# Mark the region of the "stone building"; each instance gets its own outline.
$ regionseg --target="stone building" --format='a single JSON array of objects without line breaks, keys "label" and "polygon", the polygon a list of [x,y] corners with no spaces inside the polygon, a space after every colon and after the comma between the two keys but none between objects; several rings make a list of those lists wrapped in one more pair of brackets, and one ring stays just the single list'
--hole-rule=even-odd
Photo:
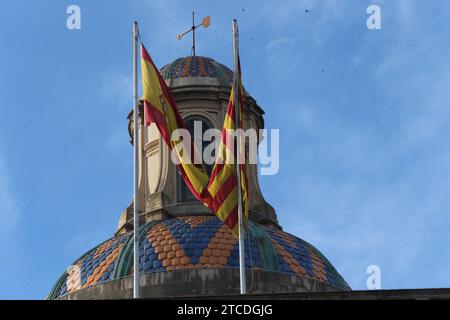
[{"label": "stone building", "polygon": [[[239,293],[239,271],[238,244],[231,232],[208,208],[193,198],[170,159],[169,149],[162,140],[155,125],[145,128],[141,104],[139,131],[141,156],[139,186],[141,215],[140,248],[141,296],[145,298],[193,297],[234,295]],[[326,258],[317,249],[307,242],[282,230],[273,207],[265,201],[259,186],[256,165],[249,165],[250,219],[246,244],[246,263],[249,294],[274,294],[311,292],[350,291],[350,287]],[[133,207],[132,203],[120,216],[118,228],[113,236],[75,260],[70,268],[60,276],[49,295],[48,299],[132,298],[133,242],[132,217]],[[194,121],[201,121],[203,129],[222,127],[231,88],[232,70],[208,57],[191,56],[178,59],[162,68],[161,73],[169,87],[189,130],[193,128]],[[246,91],[244,111],[244,128],[264,128],[263,110]],[[133,117],[131,112],[128,127],[131,138],[133,135]]]}]

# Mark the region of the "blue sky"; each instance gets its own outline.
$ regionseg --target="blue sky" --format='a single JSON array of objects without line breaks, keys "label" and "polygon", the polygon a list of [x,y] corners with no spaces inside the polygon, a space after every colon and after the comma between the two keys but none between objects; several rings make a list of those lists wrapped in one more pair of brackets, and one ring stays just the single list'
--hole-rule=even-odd
[{"label": "blue sky", "polygon": [[[100,1],[64,0],[0,1],[0,298],[43,299],[66,266],[86,251],[112,235],[120,213],[129,203],[132,196],[132,150],[129,142],[126,117],[131,107],[131,24],[134,19],[139,21],[143,38],[157,65],[162,66],[178,57],[190,55],[190,41],[176,41],[175,35],[189,27],[191,11],[195,10],[199,17],[211,14],[212,26],[198,33],[197,53],[232,66],[230,27],[232,18],[238,18],[241,34],[241,55],[244,85],[266,111],[266,128],[281,128],[280,172],[276,175],[260,177],[265,198],[275,207],[284,229],[312,243],[325,254],[354,289],[366,289],[366,267],[373,264],[380,265],[382,288],[449,287],[450,253],[450,214],[450,43],[448,39],[450,6],[446,0],[333,1],[319,0],[273,1],[194,1]],[[81,6],[82,30],[66,29],[66,9],[71,3]],[[382,30],[368,30],[366,9],[369,4],[379,4],[382,14]]]}]

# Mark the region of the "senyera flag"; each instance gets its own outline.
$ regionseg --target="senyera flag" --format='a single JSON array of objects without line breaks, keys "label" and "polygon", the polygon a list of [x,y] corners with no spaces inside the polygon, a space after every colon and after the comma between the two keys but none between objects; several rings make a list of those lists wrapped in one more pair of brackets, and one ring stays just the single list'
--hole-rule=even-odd
[{"label": "senyera flag", "polygon": [[178,129],[185,129],[184,122],[162,77],[144,46],[145,45],[141,45],[141,56],[142,78],[144,108],[146,123],[148,127],[151,122],[155,123],[163,139],[170,149],[175,151],[178,158],[178,167],[179,171],[190,190],[195,197],[209,207],[210,205],[210,196],[207,187],[209,179],[208,175],[202,163],[202,158],[192,140],[174,136],[171,134]]},{"label": "senyera flag", "polygon": [[[238,133],[236,129],[243,129],[243,89],[241,79],[241,72],[239,58],[238,65],[239,92],[238,96],[239,102],[239,109],[238,113],[239,119],[239,128],[236,128],[235,118],[234,89],[234,85],[231,92],[226,114],[222,130],[222,137],[217,154],[217,156],[208,187],[208,190],[211,196],[211,208],[224,223],[233,230],[233,233],[237,236],[239,235],[238,218],[238,188],[241,187],[242,205],[244,221],[245,225],[248,219],[248,191],[247,168],[246,154],[243,150],[239,150],[241,163],[237,164],[236,154],[238,150],[236,138]],[[241,174],[241,180],[238,184],[237,171],[238,166]],[[245,145],[241,137],[241,146]]]}]

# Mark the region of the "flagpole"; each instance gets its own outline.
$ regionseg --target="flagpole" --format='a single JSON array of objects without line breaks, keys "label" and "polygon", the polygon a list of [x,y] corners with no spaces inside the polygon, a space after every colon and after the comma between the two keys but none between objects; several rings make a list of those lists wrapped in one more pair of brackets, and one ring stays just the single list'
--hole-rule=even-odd
[{"label": "flagpole", "polygon": [[192,55],[195,56],[195,27],[196,29],[195,24],[195,12],[192,12],[192,30],[193,40],[192,51]]},{"label": "flagpole", "polygon": [[134,158],[134,187],[134,207],[133,213],[134,225],[134,257],[133,288],[133,298],[137,299],[140,298],[140,285],[139,262],[139,196],[138,192],[139,174],[139,138],[138,129],[139,116],[138,103],[139,105],[138,91],[138,26],[136,20],[133,25],[133,104],[134,126],[133,148]]},{"label": "flagpole", "polygon": [[[247,294],[246,282],[245,263],[245,234],[243,222],[242,193],[242,188],[240,164],[241,164],[240,156],[241,146],[240,131],[236,136],[237,142],[236,162],[238,186],[237,190],[238,192],[238,217],[239,239],[239,255],[240,277],[240,294]],[[234,79],[233,84],[235,112],[235,129],[240,129],[239,88],[240,87],[239,80],[239,65],[238,61],[239,43],[237,20],[233,19],[232,31],[233,37],[233,55]]]}]

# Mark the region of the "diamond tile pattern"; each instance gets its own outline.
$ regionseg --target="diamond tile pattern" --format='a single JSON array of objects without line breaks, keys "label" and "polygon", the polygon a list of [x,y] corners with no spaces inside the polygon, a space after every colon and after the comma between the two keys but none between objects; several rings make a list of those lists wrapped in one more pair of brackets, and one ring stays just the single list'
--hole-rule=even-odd
[{"label": "diamond tile pattern", "polygon": [[308,277],[328,284],[340,288],[349,288],[348,285],[326,258],[316,249],[311,245],[303,240],[294,236],[276,229],[263,227],[272,240],[272,243],[277,253],[281,271],[288,273],[293,273]]},{"label": "diamond tile pattern", "polygon": [[219,78],[222,80],[231,84],[232,80],[232,71],[227,67],[210,58],[198,56],[187,56],[189,57],[180,58],[162,68],[161,73],[164,79],[171,79],[193,77],[204,77]]},{"label": "diamond tile pattern", "polygon": [[[142,273],[161,272],[172,270],[202,268],[239,268],[239,254],[238,243],[230,229],[214,216],[185,216],[148,224],[142,228],[140,247],[139,268]],[[348,285],[326,258],[314,247],[301,239],[277,229],[251,223],[251,228],[257,228],[266,240],[265,244],[250,234],[247,238],[246,245],[246,268],[252,268],[256,270],[274,270],[267,263],[267,254],[271,255],[273,261],[277,262],[276,270],[283,273],[295,274],[322,282],[340,289],[349,289]],[[132,274],[132,232],[113,237],[87,253],[74,263],[55,286],[51,297],[55,298],[82,288]],[[127,262],[122,274],[115,272],[118,264],[122,260]]]},{"label": "diamond tile pattern", "polygon": [[[234,267],[238,266],[238,245],[235,238],[229,229],[217,218],[210,216],[191,216],[167,220],[154,226],[148,231],[140,252],[140,272],[148,272],[192,268],[215,268]],[[250,239],[246,248],[246,267],[263,267],[259,254],[257,244],[254,239]]]},{"label": "diamond tile pattern", "polygon": [[109,239],[100,245],[87,253],[71,266],[67,267],[67,278],[60,287],[58,295],[59,296],[99,283],[110,280],[118,257],[126,241],[130,238],[130,234],[125,234]]}]

